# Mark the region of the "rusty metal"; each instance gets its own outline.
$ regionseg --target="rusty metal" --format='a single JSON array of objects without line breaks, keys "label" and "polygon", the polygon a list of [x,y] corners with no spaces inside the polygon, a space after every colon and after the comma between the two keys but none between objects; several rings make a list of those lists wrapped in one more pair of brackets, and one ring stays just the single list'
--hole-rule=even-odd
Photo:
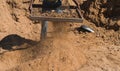
[{"label": "rusty metal", "polygon": [[83,20],[79,18],[59,18],[55,17],[57,18],[51,17],[47,17],[37,16],[39,17],[35,16],[31,16],[30,18],[35,21],[39,20],[46,21],[54,21],[67,22],[82,22]]}]

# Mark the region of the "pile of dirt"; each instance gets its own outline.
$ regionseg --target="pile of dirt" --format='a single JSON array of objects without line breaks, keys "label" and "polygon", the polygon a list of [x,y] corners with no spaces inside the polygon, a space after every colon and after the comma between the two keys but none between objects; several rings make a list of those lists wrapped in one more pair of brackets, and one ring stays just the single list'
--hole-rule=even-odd
[{"label": "pile of dirt", "polygon": [[38,8],[39,9],[36,8],[32,10],[35,10],[33,12],[33,16],[37,16],[48,17],[53,17],[66,18],[79,18],[78,14],[76,10],[77,9],[71,9],[73,10],[67,9],[61,9],[60,7],[60,10],[62,10],[61,13],[58,14],[57,9],[55,10],[56,9],[45,11],[46,12],[42,12],[42,9]]},{"label": "pile of dirt", "polygon": [[120,6],[119,5],[120,1],[119,0],[113,1],[115,0],[87,0],[82,4],[81,5],[82,10],[84,10],[84,17],[88,20],[94,23],[96,26],[101,27],[105,27],[107,29],[114,29],[116,31],[120,29],[119,26],[120,28],[120,23],[118,22],[120,18],[119,19],[120,13],[119,14],[120,9],[119,11]]},{"label": "pile of dirt", "polygon": [[[36,42],[39,40],[40,34],[40,24],[34,24],[29,18],[29,9],[28,11],[29,5],[29,1],[27,0],[3,0],[5,1],[0,1],[1,9],[4,9],[0,12],[1,16],[1,19],[3,19],[0,26],[2,27],[6,26],[5,27],[5,29],[4,28],[2,29],[1,27],[1,31],[0,32],[4,34],[5,35],[0,35],[3,37],[0,37],[1,38],[0,45],[1,45],[0,50],[0,71],[22,71],[20,70],[27,71],[37,71],[42,70],[46,71],[51,70],[70,71],[75,70],[81,67],[86,61],[86,60],[80,49],[76,48],[74,44],[67,38],[64,38],[68,35],[65,36],[64,35],[61,31],[64,26],[63,27],[63,23],[59,25],[56,25],[57,22],[54,23],[53,27],[50,27],[55,29],[55,32],[59,32],[58,33],[56,34],[54,34],[52,35],[57,37],[53,38],[47,38],[50,40],[46,40],[41,42]],[[31,44],[31,43],[36,43],[32,45]],[[6,21],[4,24],[4,20]],[[61,35],[59,34],[57,34],[59,33],[61,33]],[[64,36],[63,38],[60,36]],[[4,15],[1,14],[5,13],[4,14]],[[6,15],[8,16],[3,16]],[[8,18],[10,19],[5,19]],[[71,42],[68,42],[69,41]]]},{"label": "pile of dirt", "polygon": [[[72,44],[66,40],[62,39],[62,38],[58,38],[56,40],[56,38],[52,40],[51,39],[43,42],[40,44],[39,44],[33,48],[26,50],[25,49],[22,53],[21,59],[22,58],[23,63],[20,64],[8,70],[9,71],[18,71],[16,70],[21,71],[37,71],[41,70],[46,71],[53,71],[51,70],[60,71],[73,71],[80,68],[84,63],[85,65],[86,60],[83,53],[82,52],[79,48],[74,47],[74,44]],[[61,42],[61,39],[63,40]]]},{"label": "pile of dirt", "polygon": [[[85,18],[83,23],[79,23],[57,22],[49,22],[47,38],[43,41],[39,41],[40,39],[40,31],[41,27],[40,23],[36,22],[32,22],[29,18],[29,6],[30,0],[0,0],[0,10],[1,8],[0,15],[1,22],[0,27],[0,40],[1,38],[0,45],[0,71],[89,71],[120,71],[120,40],[120,25],[119,14],[118,14],[114,17],[111,16],[111,13],[115,13],[112,11],[118,11],[116,10],[110,10],[112,9],[114,5],[118,7],[119,3],[110,5],[110,4],[116,2],[113,0],[85,0],[87,1],[80,0],[78,1],[82,4],[81,5],[84,15]],[[82,30],[78,30],[82,24],[86,25],[92,28],[95,32],[96,33],[92,33],[84,32]],[[72,0],[67,1],[71,4],[72,4]],[[102,27],[105,27],[110,30],[107,30]]]},{"label": "pile of dirt", "polygon": [[[58,70],[63,71],[72,71],[78,69],[84,64],[85,64],[86,60],[84,56],[84,55],[80,49],[81,48],[76,48],[74,44],[71,43],[73,42],[67,42],[71,40],[70,39],[66,39],[59,36],[60,37],[52,38],[52,41],[51,38],[49,38],[46,40],[42,42],[40,42],[35,46],[29,46],[32,47],[25,50],[19,50],[8,52],[5,53],[0,56],[0,67],[1,65],[0,70],[3,71],[35,71],[33,70],[37,71],[42,70],[46,71],[53,70],[60,71]],[[71,38],[70,36],[69,38]]]},{"label": "pile of dirt", "polygon": [[37,25],[33,24],[33,22],[27,17],[29,16],[29,12],[28,8],[29,6],[29,2],[26,0],[27,1],[19,0],[21,1],[11,0],[3,0],[5,1],[0,1],[0,10],[1,8],[0,15],[1,22],[0,27],[0,33],[1,31],[0,35],[0,39],[1,39],[8,35],[13,34],[17,34],[22,37],[28,38],[32,40],[39,40],[40,32],[39,33],[40,27],[39,28],[40,24],[35,24]]}]

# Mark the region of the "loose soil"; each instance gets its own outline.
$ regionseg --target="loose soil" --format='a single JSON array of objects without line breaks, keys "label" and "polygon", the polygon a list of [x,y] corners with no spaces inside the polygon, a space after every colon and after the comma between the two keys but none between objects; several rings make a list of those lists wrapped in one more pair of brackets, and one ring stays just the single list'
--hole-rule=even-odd
[{"label": "loose soil", "polygon": [[[80,4],[81,2],[82,14],[83,14],[85,19],[83,23],[61,22],[49,22],[48,30],[48,34],[46,39],[42,41],[40,41],[41,22],[34,22],[30,20],[29,15],[30,17],[29,8],[28,10],[30,1],[28,0],[0,0],[0,10],[1,8],[0,15],[0,41],[0,71],[120,71],[120,21],[119,16],[120,18],[119,9],[119,0],[83,0],[85,1],[79,0]],[[92,33],[84,32],[78,28],[82,25],[86,25],[93,29],[96,33]],[[67,1],[71,4],[72,4],[71,0]],[[117,14],[115,13],[118,12]]]},{"label": "loose soil", "polygon": [[39,9],[36,8],[34,9],[33,10],[33,16],[37,16],[46,17],[52,17],[57,18],[55,17],[60,18],[79,18],[78,13],[77,14],[76,9],[71,9],[73,10],[67,9],[63,9],[65,10],[59,9],[63,11],[59,13],[58,14],[57,10],[53,9],[55,10],[48,10],[44,12],[42,12],[42,9],[38,8]]}]

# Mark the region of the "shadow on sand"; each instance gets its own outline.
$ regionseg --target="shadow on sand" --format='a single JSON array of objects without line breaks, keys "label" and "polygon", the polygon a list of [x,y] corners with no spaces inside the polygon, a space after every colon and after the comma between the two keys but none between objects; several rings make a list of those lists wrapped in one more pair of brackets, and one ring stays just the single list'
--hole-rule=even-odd
[{"label": "shadow on sand", "polygon": [[[10,35],[9,35],[3,38],[0,42],[0,46],[2,49],[9,50],[13,50],[12,46],[13,47],[16,46],[20,46],[26,43],[26,44],[30,45],[34,45],[38,43],[35,41],[29,40],[31,39],[26,39],[16,34],[12,34]],[[19,49],[15,49],[17,50],[26,49],[24,48],[17,48]]]}]

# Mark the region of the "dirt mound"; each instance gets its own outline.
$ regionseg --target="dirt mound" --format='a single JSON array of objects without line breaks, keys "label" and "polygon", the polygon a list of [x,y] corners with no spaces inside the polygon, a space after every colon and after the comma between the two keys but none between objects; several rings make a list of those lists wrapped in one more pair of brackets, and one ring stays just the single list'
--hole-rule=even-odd
[{"label": "dirt mound", "polygon": [[[1,23],[0,21],[1,25],[0,23],[0,33],[1,31],[0,35],[0,39],[1,39],[8,35],[13,34],[17,34],[23,37],[24,37],[34,40],[39,40],[39,30],[37,29],[40,29],[39,24],[35,25],[31,23],[33,22],[28,18],[29,12],[28,10],[29,4],[28,5],[26,1],[28,0],[24,1],[20,0],[21,1],[11,0],[3,0],[5,1],[0,1],[0,7],[1,5],[0,10],[1,8],[0,15]],[[35,29],[34,30],[34,31],[31,30]]]},{"label": "dirt mound", "polygon": [[[40,39],[40,31],[41,27],[40,23],[34,22],[32,22],[29,18],[29,0],[0,0],[0,10],[1,8],[0,15],[1,22],[0,27],[0,40],[1,38],[0,45],[0,71],[53,71],[104,71],[119,71],[120,69],[120,43],[120,29],[119,31],[120,26],[119,13],[115,13],[119,11],[117,7],[119,7],[119,0],[113,1],[115,0],[86,0],[85,2],[81,0],[79,1],[81,4],[82,10],[84,11],[84,15],[85,19],[83,23],[53,22],[49,22],[48,33],[47,37],[48,38],[43,41],[38,42]],[[92,33],[84,32],[80,30],[76,30],[75,28],[79,28],[82,24],[86,25],[92,28],[95,32],[96,33]],[[71,0],[67,1],[71,3]],[[110,15],[114,14],[114,16]],[[106,28],[101,28],[104,27]],[[108,29],[110,30],[105,30]]]},{"label": "dirt mound", "polygon": [[[60,71],[58,70],[63,71],[72,71],[77,69],[81,67],[81,65],[83,65],[86,61],[86,60],[83,53],[82,52],[80,48],[75,47],[75,45],[71,43],[73,42],[67,42],[71,40],[67,39],[59,37],[60,38],[47,39],[46,41],[40,42],[38,42],[40,43],[36,45],[38,46],[33,46],[33,47],[26,50],[7,52],[2,55],[1,58],[0,63],[1,61],[0,66],[1,66],[0,70],[5,71],[3,70],[12,71],[17,71],[15,70],[22,71],[20,70],[25,71],[35,71],[33,70],[37,71],[42,70],[46,71],[51,70]],[[70,36],[69,38],[71,38]],[[7,60],[7,64],[6,62]]]},{"label": "dirt mound", "polygon": [[[1,50],[0,61],[0,70],[3,71],[7,71],[5,70],[12,71],[17,71],[15,70],[22,71],[20,70],[27,71],[35,71],[44,70],[46,71],[51,70],[70,71],[75,70],[81,67],[81,65],[85,63],[86,59],[85,61],[84,53],[83,55],[79,48],[74,47],[75,45],[67,41],[71,41],[67,38],[64,38],[69,35],[63,36],[66,34],[62,31],[67,27],[64,27],[62,22],[58,25],[55,24],[59,22],[54,22],[51,28],[50,29],[52,28],[56,31],[54,31],[52,36],[53,36],[42,42],[36,42],[37,45],[36,46],[32,46],[30,42],[32,41],[27,39],[28,38],[34,40],[39,40],[40,34],[38,31],[40,31],[40,25],[34,25],[31,20],[27,17],[29,17],[29,13],[28,9],[29,5],[29,1],[25,0],[26,1],[20,0],[21,1],[13,0],[5,0],[0,2],[3,5],[1,9],[3,9],[1,12],[2,15],[3,13],[6,15],[5,18],[1,18],[4,20],[0,22],[2,23],[2,25],[6,27],[5,29],[1,29],[1,32],[6,29],[4,37],[3,34],[1,38],[1,43],[0,44],[2,49],[7,48],[7,50]],[[17,48],[17,50],[11,50],[9,49],[14,49],[12,48]],[[11,19],[6,20],[7,17]],[[6,23],[3,23],[5,19]],[[17,35],[12,35],[14,34],[19,34]],[[6,21],[10,21],[9,23]],[[6,11],[4,10],[5,7]],[[32,44],[34,42],[33,40]],[[14,43],[9,43],[12,42]],[[5,13],[3,12],[5,11]],[[8,28],[10,29],[7,29]],[[10,35],[7,35],[8,34]],[[34,68],[31,68],[32,67]]]},{"label": "dirt mound", "polygon": [[[16,67],[9,70],[7,71],[17,71],[15,70],[22,71],[20,70],[25,71],[35,71],[33,70],[37,71],[41,70],[46,71],[50,71],[48,70],[53,71],[51,70],[60,71],[73,71],[81,67],[81,65],[83,65],[86,61],[86,60],[83,54],[82,55],[82,51],[78,48],[74,47],[74,44],[70,44],[72,43],[65,40],[61,38],[57,38],[56,40],[56,38],[52,40],[51,39],[43,42],[42,43],[37,45],[38,46],[31,49],[28,50],[30,51],[26,50],[24,51],[21,57],[22,57],[22,60],[28,61],[26,62],[23,61],[23,63],[17,66]],[[60,40],[62,39],[62,41]]]},{"label": "dirt mound", "polygon": [[[119,38],[120,34],[119,36],[120,30],[120,14],[118,12],[120,7],[119,4],[120,1],[119,0],[113,1],[115,0],[88,0],[84,1],[81,5],[81,9],[82,8],[85,19],[86,19],[90,22],[94,23],[97,27],[97,28],[95,27],[93,28],[97,31],[97,35],[101,36],[104,41],[109,42],[111,43],[109,44],[111,44],[115,43],[113,44],[118,45],[119,43],[120,38],[119,40]],[[98,30],[98,26],[99,27],[106,28],[104,29],[99,28]]]},{"label": "dirt mound", "polygon": [[118,21],[120,18],[119,19],[120,13],[119,14],[120,8],[119,10],[120,6],[119,5],[120,1],[119,0],[113,1],[115,0],[86,0],[82,5],[81,3],[81,7],[84,11],[84,17],[88,20],[94,23],[96,26],[101,27],[105,27],[107,29],[114,29],[115,31],[119,30],[120,24]]}]

